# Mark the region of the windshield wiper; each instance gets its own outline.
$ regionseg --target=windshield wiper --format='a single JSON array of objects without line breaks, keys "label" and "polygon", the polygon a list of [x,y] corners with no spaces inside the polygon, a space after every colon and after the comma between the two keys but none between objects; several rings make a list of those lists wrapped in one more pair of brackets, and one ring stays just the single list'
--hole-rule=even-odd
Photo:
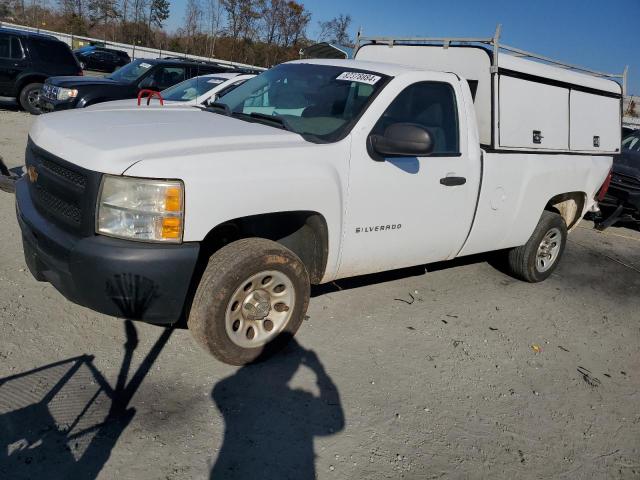
[{"label": "windshield wiper", "polygon": [[278,125],[282,128],[288,131],[293,131],[293,130],[287,120],[281,116],[277,115],[271,115],[255,112],[249,114],[250,117],[260,120],[264,120],[268,122],[274,123]]},{"label": "windshield wiper", "polygon": [[231,116],[232,114],[230,107],[227,104],[219,102],[214,102],[210,104],[209,104],[207,108],[204,110],[209,111],[213,113],[221,113],[227,116]]}]

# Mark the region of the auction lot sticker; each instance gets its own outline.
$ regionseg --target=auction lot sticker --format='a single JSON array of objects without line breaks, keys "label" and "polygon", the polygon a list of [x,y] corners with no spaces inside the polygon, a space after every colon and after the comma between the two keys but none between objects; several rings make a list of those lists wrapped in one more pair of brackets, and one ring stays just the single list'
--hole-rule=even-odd
[{"label": "auction lot sticker", "polygon": [[338,76],[335,80],[351,81],[373,85],[379,81],[381,77],[376,75],[366,73],[356,72],[344,72]]}]

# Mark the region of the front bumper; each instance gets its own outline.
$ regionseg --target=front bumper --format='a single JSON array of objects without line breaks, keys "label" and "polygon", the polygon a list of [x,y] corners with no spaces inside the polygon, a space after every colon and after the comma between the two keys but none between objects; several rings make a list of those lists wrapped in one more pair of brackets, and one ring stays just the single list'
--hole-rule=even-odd
[{"label": "front bumper", "polygon": [[170,324],[180,320],[184,310],[199,252],[199,244],[165,245],[116,239],[98,235],[82,237],[71,234],[52,223],[38,212],[29,195],[27,181],[23,178],[16,183],[16,206],[18,222],[22,231],[25,261],[36,280],[49,282],[70,301],[108,315],[160,324]]},{"label": "front bumper", "polygon": [[41,96],[39,100],[39,104],[40,108],[43,112],[48,113],[55,111],[67,110],[75,108],[77,102],[77,98],[68,100],[61,100],[53,99],[49,97],[45,96]]}]

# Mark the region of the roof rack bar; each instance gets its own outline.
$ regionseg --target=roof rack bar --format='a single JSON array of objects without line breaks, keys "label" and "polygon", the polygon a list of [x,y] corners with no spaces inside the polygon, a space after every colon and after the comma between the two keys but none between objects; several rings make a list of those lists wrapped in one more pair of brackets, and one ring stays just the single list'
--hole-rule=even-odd
[{"label": "roof rack bar", "polygon": [[493,38],[480,37],[476,38],[456,37],[375,37],[359,36],[357,39],[359,43],[366,42],[386,43],[393,42],[395,43],[400,42],[436,42],[441,43],[445,41],[460,43],[464,42],[469,43],[492,43]]},{"label": "roof rack bar", "polygon": [[588,73],[595,76],[604,77],[622,78],[624,74],[615,74],[597,71],[588,68],[575,65],[555,60],[545,56],[526,51],[513,47],[505,45],[500,45],[501,49],[526,57],[541,60],[545,62],[570,69]]},{"label": "roof rack bar", "polygon": [[363,45],[363,43],[385,43],[391,46],[401,43],[425,44],[434,43],[449,46],[454,43],[461,44],[483,44],[491,46],[493,51],[493,56],[492,71],[497,69],[499,50],[511,52],[521,57],[531,58],[568,69],[586,73],[598,77],[622,79],[623,87],[623,94],[626,94],[626,88],[628,72],[628,66],[622,74],[606,73],[567,63],[555,60],[548,57],[506,45],[500,43],[502,25],[498,24],[492,38],[471,37],[369,37],[358,34],[356,40],[354,51],[354,55]]}]

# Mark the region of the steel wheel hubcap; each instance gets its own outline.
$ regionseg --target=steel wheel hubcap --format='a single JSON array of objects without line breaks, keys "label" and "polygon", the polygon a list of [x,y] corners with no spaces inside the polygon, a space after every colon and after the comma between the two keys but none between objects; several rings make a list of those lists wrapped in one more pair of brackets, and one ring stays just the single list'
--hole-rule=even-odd
[{"label": "steel wheel hubcap", "polygon": [[544,236],[537,250],[536,263],[536,268],[540,273],[545,272],[550,269],[552,265],[556,262],[561,245],[562,235],[561,231],[557,228],[552,228]]},{"label": "steel wheel hubcap", "polygon": [[243,348],[256,348],[264,345],[277,336],[287,325],[291,317],[295,303],[295,293],[293,283],[287,275],[282,272],[273,270],[266,270],[258,273],[248,278],[240,284],[233,294],[226,309],[225,322],[226,333],[235,344]]}]

